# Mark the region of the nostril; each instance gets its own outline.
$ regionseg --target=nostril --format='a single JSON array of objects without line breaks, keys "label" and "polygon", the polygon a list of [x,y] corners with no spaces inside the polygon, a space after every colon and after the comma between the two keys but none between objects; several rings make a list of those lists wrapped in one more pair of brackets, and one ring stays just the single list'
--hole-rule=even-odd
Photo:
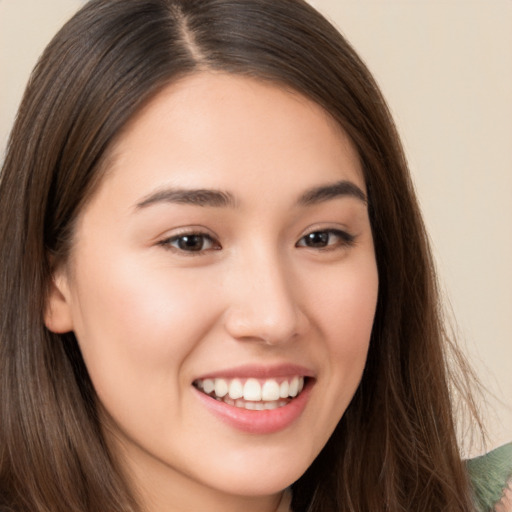
[{"label": "nostril", "polygon": [[230,311],[225,320],[225,327],[230,336],[241,341],[253,341],[260,342],[270,345],[278,345],[295,341],[300,331],[300,314],[294,310],[292,305],[287,306],[287,310],[283,307],[273,309],[270,304],[264,307],[251,306],[247,307],[244,311],[240,305]]}]

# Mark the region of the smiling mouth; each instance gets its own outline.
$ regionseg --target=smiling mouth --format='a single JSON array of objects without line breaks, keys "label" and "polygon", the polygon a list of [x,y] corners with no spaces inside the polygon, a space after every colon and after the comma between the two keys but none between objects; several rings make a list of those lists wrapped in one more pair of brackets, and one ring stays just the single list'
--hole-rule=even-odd
[{"label": "smiling mouth", "polygon": [[259,411],[276,409],[287,405],[302,392],[307,377],[302,376],[294,376],[289,378],[271,379],[258,379],[254,378],[242,379],[235,378],[231,379],[220,378],[210,379],[199,379],[193,382],[194,387],[212,398],[238,408]]}]

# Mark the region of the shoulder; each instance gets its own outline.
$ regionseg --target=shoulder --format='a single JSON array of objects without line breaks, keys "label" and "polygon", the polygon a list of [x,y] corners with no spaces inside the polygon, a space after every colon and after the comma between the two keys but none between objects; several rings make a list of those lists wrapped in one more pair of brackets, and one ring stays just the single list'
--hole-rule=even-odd
[{"label": "shoulder", "polygon": [[496,512],[512,512],[512,442],[494,450],[485,455],[466,461],[467,467],[474,493],[478,512],[488,512],[493,510]]}]

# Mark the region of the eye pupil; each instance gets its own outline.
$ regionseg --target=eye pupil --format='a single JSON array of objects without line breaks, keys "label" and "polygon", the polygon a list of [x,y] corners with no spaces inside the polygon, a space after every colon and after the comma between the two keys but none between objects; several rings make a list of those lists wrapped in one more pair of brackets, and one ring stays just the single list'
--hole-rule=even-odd
[{"label": "eye pupil", "polygon": [[324,247],[328,245],[329,239],[329,233],[324,231],[324,232],[318,231],[320,232],[315,232],[308,234],[305,238],[306,245],[310,247]]},{"label": "eye pupil", "polygon": [[200,235],[187,235],[179,238],[178,242],[178,246],[181,250],[190,251],[199,251],[203,249],[204,243],[204,236]]}]

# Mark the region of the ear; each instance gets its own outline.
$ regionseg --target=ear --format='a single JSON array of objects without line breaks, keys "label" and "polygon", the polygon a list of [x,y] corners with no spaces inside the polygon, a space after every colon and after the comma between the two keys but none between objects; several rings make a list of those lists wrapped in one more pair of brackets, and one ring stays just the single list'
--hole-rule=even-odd
[{"label": "ear", "polygon": [[44,316],[44,323],[49,330],[55,333],[65,333],[73,330],[73,323],[71,310],[70,293],[68,283],[68,279],[64,271],[60,270],[55,273],[52,279],[49,292],[47,299]]}]

